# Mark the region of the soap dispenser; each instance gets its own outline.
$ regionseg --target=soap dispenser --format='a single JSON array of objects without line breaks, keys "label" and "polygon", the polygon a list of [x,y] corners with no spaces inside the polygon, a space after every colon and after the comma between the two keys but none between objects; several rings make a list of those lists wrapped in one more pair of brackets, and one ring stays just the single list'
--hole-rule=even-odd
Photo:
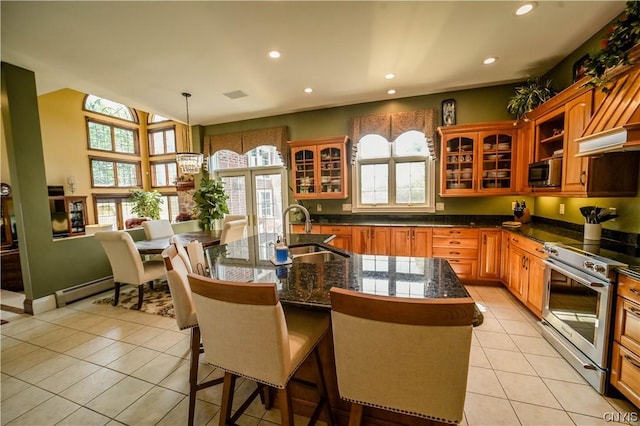
[{"label": "soap dispenser", "polygon": [[280,263],[280,264],[288,262],[289,252],[288,248],[281,239],[279,235],[276,242],[275,253],[276,251],[276,263]]}]

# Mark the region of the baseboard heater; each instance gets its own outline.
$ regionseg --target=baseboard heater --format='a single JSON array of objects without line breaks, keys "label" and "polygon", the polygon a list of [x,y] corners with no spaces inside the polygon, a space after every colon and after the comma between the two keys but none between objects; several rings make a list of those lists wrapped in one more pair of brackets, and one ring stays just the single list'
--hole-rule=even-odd
[{"label": "baseboard heater", "polygon": [[106,291],[115,287],[112,275],[104,278],[81,284],[61,290],[55,292],[56,303],[58,308],[66,306],[66,304]]}]

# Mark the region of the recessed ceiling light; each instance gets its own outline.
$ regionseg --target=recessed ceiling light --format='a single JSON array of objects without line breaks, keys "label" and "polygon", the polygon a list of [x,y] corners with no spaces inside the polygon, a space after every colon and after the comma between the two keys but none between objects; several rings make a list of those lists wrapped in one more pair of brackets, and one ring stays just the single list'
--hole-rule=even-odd
[{"label": "recessed ceiling light", "polygon": [[313,89],[309,87],[308,87],[304,89],[304,92],[307,93],[312,93],[313,91]]},{"label": "recessed ceiling light", "polygon": [[488,57],[490,58],[486,58],[483,62],[483,64],[487,65],[496,62],[498,58],[496,57]]},{"label": "recessed ceiling light", "polygon": [[396,90],[394,89],[389,89],[387,92],[387,94],[391,95],[396,94]]},{"label": "recessed ceiling light", "polygon": [[395,78],[395,74],[391,73],[387,73],[384,78],[389,80]]},{"label": "recessed ceiling light", "polygon": [[270,58],[275,59],[280,58],[281,54],[280,52],[276,50],[273,50],[268,53],[268,54]]},{"label": "recessed ceiling light", "polygon": [[521,16],[526,14],[530,12],[537,6],[537,2],[529,2],[531,3],[526,3],[522,5],[517,9],[515,13],[517,16]]}]

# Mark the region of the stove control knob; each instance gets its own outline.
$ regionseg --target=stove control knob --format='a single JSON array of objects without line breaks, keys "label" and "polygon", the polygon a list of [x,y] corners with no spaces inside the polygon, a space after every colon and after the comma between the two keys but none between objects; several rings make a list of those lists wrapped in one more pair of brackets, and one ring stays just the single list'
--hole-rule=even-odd
[{"label": "stove control knob", "polygon": [[591,270],[594,270],[594,263],[590,261],[585,261],[584,263],[584,267]]},{"label": "stove control knob", "polygon": [[594,269],[596,272],[603,273],[605,272],[605,267],[601,265],[595,265]]},{"label": "stove control knob", "polygon": [[544,247],[543,250],[549,254],[557,255],[558,253],[557,249],[550,247]]}]

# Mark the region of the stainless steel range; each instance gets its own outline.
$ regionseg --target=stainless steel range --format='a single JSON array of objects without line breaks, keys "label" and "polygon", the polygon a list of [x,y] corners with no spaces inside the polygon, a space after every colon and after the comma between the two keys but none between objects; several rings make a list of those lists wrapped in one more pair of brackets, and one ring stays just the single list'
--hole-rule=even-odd
[{"label": "stainless steel range", "polygon": [[545,243],[544,250],[548,256],[546,260],[544,305],[542,313],[543,319],[539,324],[543,335],[578,372],[600,393],[604,393],[608,374],[608,355],[609,335],[612,321],[611,312],[617,276],[616,269],[627,265],[580,248],[560,243]]}]

